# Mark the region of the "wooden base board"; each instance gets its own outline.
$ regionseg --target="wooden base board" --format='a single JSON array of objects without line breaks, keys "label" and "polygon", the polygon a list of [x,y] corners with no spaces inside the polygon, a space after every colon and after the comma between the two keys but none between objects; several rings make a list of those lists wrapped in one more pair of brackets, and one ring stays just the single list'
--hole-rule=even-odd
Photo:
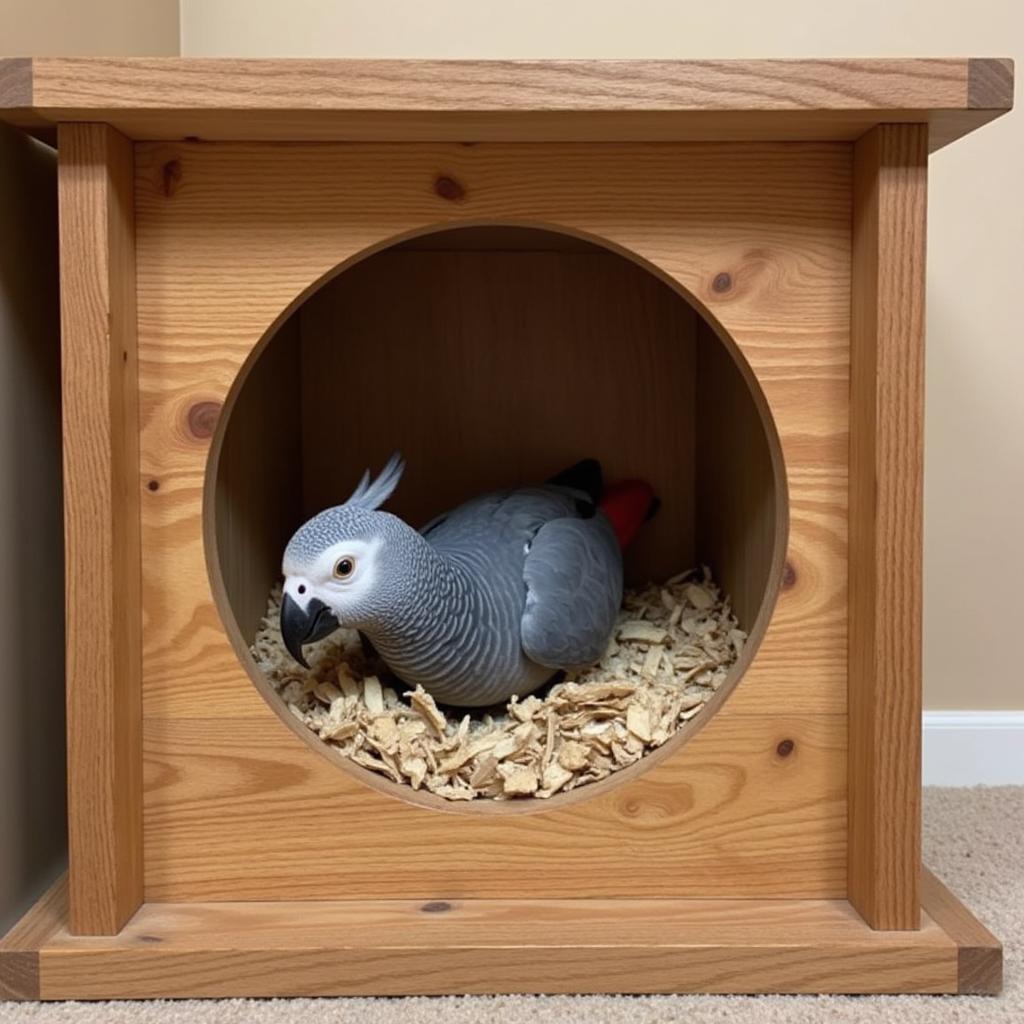
[{"label": "wooden base board", "polygon": [[0,942],[0,998],[27,1000],[503,993],[996,993],[1001,985],[1001,946],[926,869],[922,929],[908,932],[872,932],[844,900],[642,899],[276,902],[145,904],[116,937],[70,936],[66,922],[66,883],[57,883]]}]

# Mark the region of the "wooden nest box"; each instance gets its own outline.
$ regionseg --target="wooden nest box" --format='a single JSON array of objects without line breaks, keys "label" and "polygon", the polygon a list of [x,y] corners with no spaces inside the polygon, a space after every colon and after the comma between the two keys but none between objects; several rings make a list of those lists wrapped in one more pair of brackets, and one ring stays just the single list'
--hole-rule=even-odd
[{"label": "wooden nest box", "polygon": [[[921,584],[925,209],[928,154],[1010,109],[1012,65],[987,59],[700,62],[408,62],[48,59],[0,62],[2,116],[59,147],[68,634],[69,874],[0,943],[0,993],[46,999],[494,992],[992,992],[1000,986],[1000,946],[920,863]],[[400,447],[411,467],[393,507],[415,520],[487,487],[536,479],[586,454],[654,483],[664,502],[628,569],[640,581],[706,562],[729,593],[751,644],[714,706],[652,756],[601,783],[553,798],[452,807],[342,763],[280,710],[247,654],[289,531]]]}]

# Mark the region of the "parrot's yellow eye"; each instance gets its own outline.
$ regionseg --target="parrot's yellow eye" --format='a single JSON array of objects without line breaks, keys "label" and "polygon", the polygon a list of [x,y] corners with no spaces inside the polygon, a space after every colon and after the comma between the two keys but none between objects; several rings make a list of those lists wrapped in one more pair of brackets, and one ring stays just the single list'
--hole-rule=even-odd
[{"label": "parrot's yellow eye", "polygon": [[344,556],[335,563],[333,573],[336,578],[342,580],[350,578],[355,570],[355,559],[350,556]]}]

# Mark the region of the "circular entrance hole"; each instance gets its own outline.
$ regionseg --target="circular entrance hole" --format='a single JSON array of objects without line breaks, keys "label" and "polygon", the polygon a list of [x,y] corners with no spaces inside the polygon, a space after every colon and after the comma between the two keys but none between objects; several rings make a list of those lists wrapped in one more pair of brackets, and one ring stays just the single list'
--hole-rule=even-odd
[{"label": "circular entrance hole", "polygon": [[[590,240],[560,232],[510,225],[436,230],[375,251],[332,274],[288,312],[255,350],[233,385],[213,438],[206,487],[206,555],[221,617],[252,680],[281,718],[313,747],[379,790],[444,809],[539,810],[559,801],[592,795],[638,773],[675,749],[720,707],[754,655],[782,580],[787,521],[782,453],[762,393],[734,343],[672,282],[653,267]],[[378,470],[394,450],[404,454],[406,471],[387,509],[416,526],[480,493],[541,482],[584,457],[599,458],[607,481],[639,477],[653,485],[662,505],[625,553],[625,585],[633,590],[628,618],[667,623],[680,603],[654,673],[686,694],[666,738],[656,719],[625,724],[629,695],[618,695],[625,741],[597,749],[611,768],[604,779],[541,799],[451,801],[414,785],[418,772],[402,772],[396,757],[384,758],[398,782],[357,765],[321,727],[339,693],[335,661],[355,658],[355,678],[369,671],[360,651],[330,654],[330,670],[305,678],[295,663],[293,680],[269,679],[256,663],[268,664],[268,597],[280,580],[281,556],[290,534],[317,511],[344,502],[367,467]],[[617,661],[598,679],[611,680],[631,661],[634,683],[657,641],[620,642]],[[702,629],[718,641],[715,670],[699,669]],[[547,705],[534,716],[538,751],[552,741],[543,728]],[[382,736],[367,734],[363,753],[380,762]],[[458,750],[458,716],[450,714],[451,750]],[[401,682],[383,677],[383,687],[401,693]],[[469,725],[474,736],[485,725],[478,713]],[[731,633],[735,648],[728,658],[721,652]],[[559,760],[550,749],[543,763]]]}]

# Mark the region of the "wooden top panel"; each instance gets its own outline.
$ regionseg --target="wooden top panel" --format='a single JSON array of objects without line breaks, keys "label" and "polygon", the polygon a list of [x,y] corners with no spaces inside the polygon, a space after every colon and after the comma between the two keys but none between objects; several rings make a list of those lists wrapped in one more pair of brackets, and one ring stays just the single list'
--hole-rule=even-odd
[{"label": "wooden top panel", "polygon": [[1012,108],[1013,62],[998,58],[679,61],[584,60],[570,61],[286,60],[179,58],[49,58],[0,59],[0,110],[7,121],[38,132],[59,121],[105,121],[134,139],[441,141],[721,141],[852,140],[880,122],[929,122],[933,150]]}]

